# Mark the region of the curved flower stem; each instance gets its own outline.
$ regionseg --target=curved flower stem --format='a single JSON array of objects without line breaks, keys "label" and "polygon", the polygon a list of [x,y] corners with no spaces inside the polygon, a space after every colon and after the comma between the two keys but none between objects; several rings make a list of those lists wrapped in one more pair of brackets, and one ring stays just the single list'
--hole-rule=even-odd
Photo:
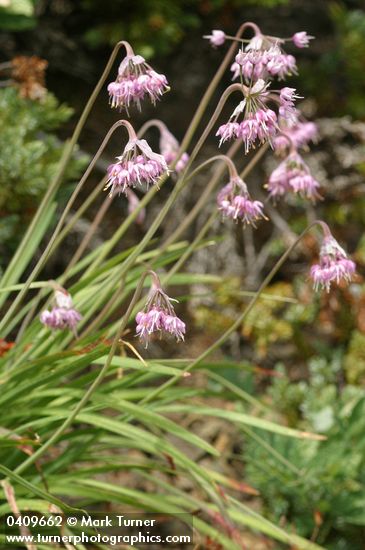
[{"label": "curved flower stem", "polygon": [[123,41],[117,43],[113,50],[102,74],[89,99],[79,119],[72,136],[69,142],[65,144],[62,156],[59,163],[59,167],[57,172],[53,178],[43,198],[41,203],[12,259],[7,268],[1,280],[2,285],[8,284],[11,279],[12,271],[23,254],[28,244],[32,237],[32,233],[39,223],[44,213],[51,203],[62,181],[65,171],[81,132],[84,126],[92,108],[109,74],[121,46],[127,47],[127,43]]},{"label": "curved flower stem", "polygon": [[166,124],[162,121],[158,119],[152,119],[150,120],[149,120],[141,126],[137,133],[139,140],[147,131],[147,130],[154,126],[154,127],[158,128],[160,132],[168,131]]},{"label": "curved flower stem", "polygon": [[94,167],[98,159],[108,142],[111,136],[118,127],[123,126],[127,129],[130,139],[135,139],[135,133],[130,123],[124,120],[120,120],[113,125],[108,132],[99,148],[80,181],[73,192],[50,239],[43,253],[26,281],[22,290],[12,304],[0,323],[0,331],[3,331],[7,323],[29,289],[29,285],[33,282],[51,254],[56,239],[61,230],[63,224],[75,200],[82,188],[84,184]]},{"label": "curved flower stem", "polygon": [[277,136],[281,136],[285,138],[288,141],[289,145],[289,154],[292,154],[297,152],[297,149],[293,141],[289,135],[284,132],[280,131],[275,135]]},{"label": "curved flower stem", "polygon": [[191,154],[182,177],[186,174],[201,148],[203,144],[207,138],[211,130],[219,116],[227,100],[232,93],[239,90],[242,94],[242,88],[241,84],[234,83],[230,85],[222,94],[216,108],[207,125],[194,148]]},{"label": "curved flower stem", "polygon": [[[314,226],[320,224],[317,220],[311,224],[300,234],[296,240],[285,252],[281,257],[261,284],[259,288],[241,315],[236,320],[216,342],[209,347],[194,360],[185,367],[182,372],[189,372],[214,351],[224,344],[230,336],[242,323],[260,298],[261,294],[276,274],[287,259],[293,250],[303,238]],[[159,395],[166,389],[175,383],[180,376],[175,376],[154,390],[146,397],[139,402],[138,405],[142,405],[150,401]]]},{"label": "curved flower stem", "polygon": [[[233,42],[206,91],[190,124],[182,141],[179,151],[178,157],[184,152],[186,151],[203,115],[214,92],[217,87],[235,52],[237,47],[236,43]],[[255,24],[248,22],[240,26],[235,36],[236,38],[240,38],[247,27]]]},{"label": "curved flower stem", "polygon": [[[191,122],[182,141],[176,158],[171,166],[173,168],[176,164],[181,156],[187,149],[193,137],[199,123],[208,105],[211,98],[232,58],[235,51],[236,45],[232,44],[216,73],[205,93]],[[118,229],[101,254],[85,273],[86,276],[91,273],[93,269],[98,266],[112,249],[135,219],[139,213],[150,201],[154,196],[158,190],[155,186],[143,198],[135,210],[128,217]],[[240,37],[250,23],[243,23],[236,33],[236,37]],[[159,182],[160,189],[167,178],[162,178]],[[236,89],[240,88],[239,84],[234,86],[238,86]]]},{"label": "curved flower stem", "polygon": [[[126,272],[133,264],[135,260],[154,235],[164,219],[173,203],[184,187],[187,181],[187,173],[193,161],[196,157],[205,141],[225,104],[228,98],[233,92],[241,89],[239,84],[233,84],[225,90],[221,97],[213,115],[198,142],[195,146],[187,164],[184,172],[177,182],[166,202],[153,222],[143,238],[135,248],[132,254],[124,261],[122,274]],[[85,273],[84,277],[91,273],[101,262],[118,241],[132,222],[137,216],[139,212],[151,199],[159,189],[155,185],[144,197],[134,211],[121,226],[101,253]],[[164,176],[157,182],[160,189],[168,177]]]},{"label": "curved flower stem", "polygon": [[[199,199],[196,204],[180,225],[166,240],[160,248],[160,252],[162,252],[169,246],[178,239],[183,232],[190,224],[206,203],[208,197],[216,185],[222,173],[222,169],[219,169],[216,176],[214,176]],[[241,179],[244,179],[251,171],[253,169],[269,148],[269,144],[265,143],[256,153],[240,174]],[[222,155],[227,159],[234,155],[240,146],[241,144],[239,140],[236,140],[227,153],[227,155]],[[212,159],[210,159],[195,169],[194,174],[205,165],[209,163]],[[221,156],[212,157],[217,159]]]},{"label": "curved flower stem", "polygon": [[110,366],[121,337],[128,323],[129,318],[133,309],[141,294],[145,278],[149,275],[153,275],[147,270],[141,277],[132,299],[116,333],[106,361],[96,378],[72,412],[65,420],[48,440],[21,464],[13,471],[17,474],[20,474],[43,455],[58,439],[72,423],[85,405],[89,400],[91,396],[103,380]]},{"label": "curved flower stem", "polygon": [[[93,202],[100,193],[105,185],[106,177],[104,177],[85,200],[68,222],[58,236],[54,244],[53,250],[58,247],[66,236],[71,230],[82,215]],[[25,317],[16,337],[16,341],[20,341],[22,335],[34,317],[38,305],[41,297],[42,292],[40,291],[36,296],[32,298],[30,303],[31,305],[30,309],[27,314],[24,312]],[[59,283],[63,283],[66,279],[65,275],[69,273],[71,267],[67,266],[66,270],[59,279]],[[29,288],[38,288],[32,285],[37,283],[33,282]],[[19,287],[19,289],[23,288],[24,284],[23,282]],[[46,308],[49,302],[46,302],[44,307]],[[0,288],[0,293],[5,291]]]},{"label": "curved flower stem", "polygon": [[[206,188],[194,207],[189,214],[177,228],[166,240],[159,249],[159,253],[156,259],[161,256],[168,247],[176,241],[199,213],[206,203],[208,198],[222,175],[224,167],[220,165],[215,174],[208,184]],[[100,313],[85,330],[80,337],[80,341],[88,334],[98,328],[105,317],[118,307],[118,301],[123,297],[124,285],[120,285],[118,289],[109,300]],[[218,211],[215,210],[212,215],[183,255],[183,259],[178,261],[178,267],[173,266],[166,276],[170,279],[170,271],[171,275],[177,271],[194,251],[196,246],[199,241],[209,229],[218,215]],[[264,144],[256,153],[241,173],[239,177],[246,177],[266,152],[268,148],[268,144]],[[226,155],[217,155],[214,160],[230,162],[240,145],[239,139],[230,148]],[[195,173],[206,165],[208,161],[196,168]],[[163,284],[167,281],[164,279]]]},{"label": "curved flower stem", "polygon": [[[223,173],[224,166],[219,166],[198,200],[194,206],[176,229],[166,240],[160,247],[160,252],[163,252],[171,244],[176,241],[201,211],[206,204],[209,197]],[[236,140],[227,152],[228,153],[224,156],[230,159],[233,157],[241,145],[240,141]],[[195,172],[199,169],[197,168],[194,172]]]}]

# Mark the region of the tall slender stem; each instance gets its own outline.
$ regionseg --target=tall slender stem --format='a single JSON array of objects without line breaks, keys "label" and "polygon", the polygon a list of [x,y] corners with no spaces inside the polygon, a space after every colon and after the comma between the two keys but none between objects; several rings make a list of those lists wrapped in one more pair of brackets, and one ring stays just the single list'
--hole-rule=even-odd
[{"label": "tall slender stem", "polygon": [[57,237],[61,230],[63,224],[74,202],[104,149],[113,133],[118,127],[123,126],[127,129],[130,139],[134,139],[135,135],[133,128],[128,121],[123,120],[119,120],[111,127],[80,181],[73,192],[50,239],[44,251],[25,283],[23,288],[14,301],[0,323],[0,331],[4,329],[7,323],[29,289],[30,284],[33,282],[51,254],[53,246]]},{"label": "tall slender stem", "polygon": [[84,406],[89,400],[91,396],[103,380],[110,366],[118,345],[120,339],[128,323],[129,318],[133,309],[141,294],[145,278],[151,273],[146,271],[142,276],[126,312],[122,320],[115,336],[106,361],[96,378],[72,412],[61,425],[47,441],[27,459],[14,470],[15,474],[20,474],[43,455],[58,439],[72,423]]},{"label": "tall slender stem", "polygon": [[[260,298],[261,294],[276,274],[287,259],[293,250],[303,238],[314,226],[320,224],[317,220],[311,224],[301,233],[293,244],[287,249],[266,277],[259,287],[257,291],[243,312],[218,340],[217,340],[194,360],[187,365],[183,370],[183,372],[189,372],[214,351],[224,344],[230,336],[242,323]],[[139,405],[149,402],[160,394],[166,389],[175,383],[180,376],[175,376],[154,390],[146,397],[139,402]]]},{"label": "tall slender stem", "polygon": [[[83,128],[94,104],[109,74],[121,46],[127,47],[125,42],[121,41],[116,44],[102,74],[89,99],[80,117],[70,140],[65,146],[60,161],[58,170],[51,182],[43,198],[41,203],[13,257],[1,280],[3,286],[12,282],[12,271],[23,254],[29,242],[32,237],[32,233],[39,223],[44,213],[47,209],[52,201],[61,183],[67,166]],[[0,301],[1,305],[6,297]]]}]

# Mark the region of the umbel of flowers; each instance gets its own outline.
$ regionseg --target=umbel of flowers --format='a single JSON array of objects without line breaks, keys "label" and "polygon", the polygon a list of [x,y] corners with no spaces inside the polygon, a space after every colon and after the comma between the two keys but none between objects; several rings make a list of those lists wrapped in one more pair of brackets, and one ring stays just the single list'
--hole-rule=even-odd
[{"label": "umbel of flowers", "polygon": [[245,224],[252,224],[255,228],[255,222],[260,219],[266,219],[263,210],[263,203],[259,201],[251,199],[246,183],[237,175],[230,179],[229,183],[223,187],[217,196],[217,205],[220,212],[222,212],[223,216],[237,221],[241,221]]},{"label": "umbel of flowers", "polygon": [[156,184],[162,175],[170,173],[165,158],[160,154],[153,152],[146,140],[139,140],[134,136],[127,143],[121,156],[117,157],[118,162],[111,164],[108,168],[108,177],[105,189],[109,189],[109,195],[112,196],[115,192],[119,195],[122,193],[126,194],[128,189],[144,185],[148,188],[152,184]]},{"label": "umbel of flowers", "polygon": [[[254,23],[248,23],[243,26],[253,29],[255,35],[249,40],[229,36],[217,29],[207,36],[214,47],[221,46],[228,40],[239,41],[240,47],[232,67],[233,79],[239,79],[239,84],[234,84],[233,89],[239,89],[243,97],[234,110],[227,123],[220,126],[216,134],[220,139],[220,145],[231,139],[242,140],[245,153],[262,144],[268,143],[285,157],[269,177],[267,186],[270,197],[277,198],[294,194],[314,202],[319,196],[319,183],[311,174],[309,168],[298,151],[317,139],[317,127],[304,119],[295,104],[299,97],[295,89],[287,86],[276,90],[273,84],[274,79],[281,81],[298,72],[295,57],[284,50],[284,44],[290,42],[298,48],[306,48],[313,37],[302,31],[287,39],[264,35]],[[119,121],[128,129],[129,139],[117,161],[108,167],[106,188],[111,196],[125,193],[130,213],[137,209],[140,201],[132,189],[157,185],[173,172],[183,174],[178,180],[176,187],[188,181],[185,168],[190,165],[188,153],[182,151],[179,143],[163,122],[155,119],[145,123],[139,139],[128,121]],[[141,110],[142,101],[148,99],[154,104],[169,89],[166,77],[154,71],[141,56],[135,55],[129,44],[125,43],[127,54],[120,64],[116,80],[108,85],[111,106],[127,110],[133,103]],[[185,323],[176,315],[172,302],[176,302],[164,292],[156,272],[149,272],[152,277],[152,283],[145,306],[136,316],[136,334],[146,346],[153,337],[174,336],[178,342],[184,340],[186,329]],[[223,217],[255,227],[258,220],[266,219],[263,202],[252,199],[246,183],[238,174],[232,160],[225,157],[229,165],[230,177],[228,183],[218,192],[217,207]],[[327,224],[318,221],[324,232],[318,263],[312,266],[310,273],[315,289],[324,289],[328,291],[333,283],[349,282],[355,271],[355,265],[331,234]],[[54,305],[50,311],[46,310],[41,313],[41,322],[52,329],[70,328],[74,333],[81,316],[74,308],[70,294],[59,286],[54,292]],[[160,153],[154,152],[142,135],[150,126],[156,126],[160,132]],[[206,132],[211,129],[215,120],[214,116]],[[141,208],[141,223],[145,212]]]},{"label": "umbel of flowers", "polygon": [[328,226],[323,222],[319,222],[324,232],[324,236],[320,250],[319,263],[311,266],[310,275],[313,281],[314,287],[317,290],[321,288],[329,292],[332,283],[336,282],[338,285],[342,280],[349,284],[356,269],[355,263],[347,257],[347,254],[332,235]]},{"label": "umbel of flowers", "polygon": [[177,317],[172,302],[177,301],[169,297],[162,289],[159,278],[155,272],[150,271],[152,278],[152,283],[146,303],[143,310],[138,312],[136,316],[137,327],[136,332],[143,343],[147,346],[153,335],[158,335],[160,338],[165,335],[170,335],[175,336],[177,341],[184,340],[186,328],[185,323]]},{"label": "umbel of flowers", "polygon": [[54,304],[50,311],[45,309],[40,315],[41,322],[46,326],[52,329],[56,329],[60,330],[69,329],[76,334],[76,327],[82,317],[80,313],[74,308],[72,297],[66,290],[58,285],[51,284],[55,289],[53,299]]},{"label": "umbel of flowers", "polygon": [[165,76],[154,71],[141,55],[135,55],[132,48],[128,43],[124,42],[127,50],[127,55],[122,61],[119,66],[116,80],[108,85],[111,106],[120,109],[124,108],[128,111],[129,107],[134,103],[141,111],[141,102],[148,97],[153,104],[166,92],[170,90],[167,80]]}]

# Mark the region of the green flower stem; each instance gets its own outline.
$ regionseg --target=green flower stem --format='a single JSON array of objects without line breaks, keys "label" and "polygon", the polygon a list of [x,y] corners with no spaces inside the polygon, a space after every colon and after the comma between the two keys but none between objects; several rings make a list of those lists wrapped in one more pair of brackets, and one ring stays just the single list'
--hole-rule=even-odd
[{"label": "green flower stem", "polygon": [[26,470],[29,466],[33,464],[51,447],[72,423],[79,413],[89,400],[91,396],[103,380],[110,366],[121,337],[128,323],[129,318],[133,309],[141,294],[145,278],[149,275],[151,275],[151,272],[147,271],[141,277],[138,285],[126,312],[122,320],[115,336],[106,361],[96,378],[72,412],[47,441],[13,471],[14,473],[19,475]]},{"label": "green flower stem", "polygon": [[[179,226],[161,246],[159,249],[157,258],[159,258],[168,247],[175,242],[192,222],[201,210],[222,174],[225,166],[221,164],[216,170],[215,174],[208,184],[204,192],[197,202],[195,206],[189,214]],[[88,334],[97,329],[108,313],[112,313],[118,306],[119,299],[123,296],[124,288],[120,285],[118,289],[109,300],[100,313],[85,330],[80,337],[81,340]],[[218,155],[206,161],[196,168],[193,173],[189,175],[187,179],[191,179],[195,175],[209,163],[217,160],[228,164],[230,170],[235,171],[235,167],[231,162],[231,158],[237,151],[241,144],[238,139],[230,148],[226,155]],[[268,149],[268,145],[266,144],[258,150],[240,175],[242,178],[247,176],[262,157]],[[198,241],[194,239],[194,245],[189,247],[189,251],[184,252],[184,262],[194,251]],[[203,234],[208,231],[213,219],[204,230]],[[213,218],[217,217],[217,213],[215,210]],[[178,268],[184,263],[182,261]],[[169,273],[166,277],[170,278]]]},{"label": "green flower stem", "polygon": [[[10,293],[11,292],[16,292],[21,291],[25,287],[25,283],[18,283],[20,284],[13,285],[6,287],[0,288],[0,293],[6,292]],[[29,286],[30,289],[50,288],[50,284],[49,281],[38,281],[31,283]]]},{"label": "green flower stem", "polygon": [[[49,207],[62,181],[64,174],[82,130],[94,104],[107,78],[121,46],[127,47],[125,42],[121,41],[115,46],[102,74],[89,99],[80,117],[70,141],[66,143],[60,161],[58,170],[51,182],[33,219],[28,228],[9,265],[2,278],[1,282],[3,286],[12,282],[12,272],[18,261],[24,252],[28,244],[32,237],[32,233],[39,223],[44,213]],[[3,303],[3,299],[0,304]]]},{"label": "green flower stem", "polygon": [[[191,122],[183,139],[181,145],[179,152],[179,156],[187,149],[207,107],[211,98],[233,57],[237,50],[237,44],[233,42],[228,51],[205,93]],[[252,23],[248,22],[240,26],[235,36],[236,39],[241,37],[246,28],[252,26]]]},{"label": "green flower stem", "polygon": [[188,181],[187,173],[193,161],[198,154],[205,140],[209,134],[229,96],[235,91],[241,90],[240,84],[234,84],[229,86],[222,95],[214,113],[198,142],[194,148],[184,173],[176,184],[167,200],[161,209],[156,218],[140,242],[122,265],[122,275],[127,272],[130,267],[132,267],[135,261],[153,237],[156,232],[165,218],[171,207],[182,190]]},{"label": "green flower stem", "polygon": [[113,197],[106,196],[103,203],[99,209],[93,221],[88,230],[84,236],[79,246],[72,257],[63,275],[65,277],[67,274],[74,266],[79,260],[90,242],[96,230],[102,221],[112,203]]},{"label": "green flower stem", "polygon": [[[290,255],[293,250],[303,238],[314,226],[319,225],[317,220],[311,224],[301,233],[293,244],[287,249],[266,277],[253,297],[243,312],[221,337],[184,368],[182,372],[189,372],[214,351],[223,345],[234,331],[240,326],[260,298],[261,294],[271,281],[284,263]],[[142,405],[149,402],[175,383],[181,376],[175,376],[151,392],[148,396],[141,400],[138,404]]]},{"label": "green flower stem", "polygon": [[29,285],[33,282],[51,254],[52,252],[55,241],[60,232],[64,222],[74,202],[88,177],[92,171],[97,161],[115,130],[121,126],[123,126],[127,129],[130,136],[134,136],[134,132],[129,122],[124,120],[119,120],[111,127],[80,181],[73,192],[47,245],[41,256],[25,283],[23,288],[8,310],[0,323],[0,331],[4,330],[8,321],[12,316],[18,306],[29,289]]},{"label": "green flower stem", "polygon": [[[177,157],[172,166],[176,164],[179,158],[188,148],[203,115],[208,106],[209,102],[232,58],[236,51],[237,46],[234,42],[229,49],[204,95],[182,141]],[[88,276],[105,258],[119,241],[124,234],[136,218],[141,210],[150,202],[159,189],[153,187],[143,198],[135,209],[121,225],[113,236],[108,242],[99,257],[93,263],[86,272],[84,276]],[[237,39],[241,36],[245,29],[251,25],[250,23],[244,23],[238,30],[236,34]],[[162,178],[159,182],[159,188],[163,186],[167,178]],[[138,133],[146,131],[149,126],[144,125]]]}]

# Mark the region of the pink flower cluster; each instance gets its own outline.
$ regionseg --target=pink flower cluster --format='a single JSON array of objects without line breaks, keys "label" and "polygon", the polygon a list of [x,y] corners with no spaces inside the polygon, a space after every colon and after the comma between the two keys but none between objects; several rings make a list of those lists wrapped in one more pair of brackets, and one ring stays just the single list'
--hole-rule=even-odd
[{"label": "pink flower cluster", "polygon": [[221,136],[220,145],[224,142],[233,138],[238,139],[242,139],[246,153],[248,153],[251,148],[254,147],[256,142],[264,143],[267,141],[271,142],[277,132],[277,117],[275,112],[270,109],[259,109],[255,112],[252,112],[247,114],[241,123],[233,122],[229,122],[219,127],[216,136]]},{"label": "pink flower cluster", "polygon": [[313,201],[321,197],[318,192],[320,184],[311,174],[309,168],[299,154],[293,150],[279,165],[271,174],[267,186],[270,197],[276,198],[291,193],[295,193]]},{"label": "pink flower cluster", "polygon": [[136,330],[137,335],[147,347],[152,335],[157,332],[161,338],[163,334],[175,336],[177,341],[184,340],[186,328],[185,323],[177,317],[173,307],[171,303],[172,299],[168,297],[161,287],[154,284],[152,288],[144,310],[137,313],[136,318],[137,325]]},{"label": "pink flower cluster", "polygon": [[108,85],[108,90],[110,97],[111,106],[120,109],[124,107],[128,110],[129,106],[134,102],[141,110],[141,101],[147,96],[154,105],[162,95],[169,90],[168,82],[165,76],[156,72],[147,64],[142,56],[138,55],[127,55],[119,66],[117,79]]},{"label": "pink flower cluster", "polygon": [[249,46],[246,46],[245,50],[241,49],[236,56],[231,68],[233,75],[232,79],[235,80],[242,74],[243,79],[248,83],[261,79],[265,80],[276,77],[280,80],[297,73],[296,61],[294,56],[284,53],[280,47],[279,42],[270,45],[268,49],[263,49],[265,41],[260,43],[255,40],[254,45],[259,45],[259,48]]},{"label": "pink flower cluster", "polygon": [[108,178],[105,190],[110,189],[110,197],[115,193],[126,193],[128,188],[144,184],[148,185],[157,183],[161,176],[170,173],[165,158],[161,155],[153,152],[145,140],[139,140],[135,139],[128,142],[121,156],[117,157],[118,162],[113,164],[108,167]]},{"label": "pink flower cluster", "polygon": [[[291,142],[296,149],[304,148],[311,142],[316,142],[318,138],[318,129],[316,124],[312,122],[304,121],[303,122],[298,120],[291,125],[279,117],[279,126],[281,131],[285,133],[290,139]],[[274,149],[278,151],[284,151],[288,148],[290,144],[288,140],[285,136],[279,135],[274,138]]]},{"label": "pink flower cluster", "polygon": [[[172,164],[176,160],[180,147],[179,143],[173,134],[165,127],[160,127],[160,150],[165,160],[168,165]],[[185,151],[180,157],[175,166],[174,169],[178,174],[183,171],[189,159],[189,156]]]},{"label": "pink flower cluster", "polygon": [[236,221],[240,220],[245,224],[252,224],[255,228],[255,222],[260,219],[266,219],[263,210],[263,202],[252,200],[248,191],[247,186],[243,180],[237,176],[231,179],[228,184],[223,187],[217,196],[217,202],[218,210],[222,212],[223,216],[233,219]]},{"label": "pink flower cluster", "polygon": [[71,295],[63,289],[61,290],[55,290],[54,297],[56,305],[50,310],[52,311],[44,310],[40,315],[40,320],[44,325],[49,327],[49,328],[62,330],[68,328],[74,332],[78,323],[82,317],[78,311],[74,309]]},{"label": "pink flower cluster", "polygon": [[355,263],[347,258],[347,254],[334,238],[331,234],[325,236],[320,251],[320,257],[319,264],[316,264],[311,267],[310,275],[313,281],[315,290],[322,288],[329,292],[332,283],[336,281],[337,285],[343,279],[346,283],[350,282],[356,269]]},{"label": "pink flower cluster", "polygon": [[280,100],[279,114],[281,118],[289,123],[295,123],[298,118],[298,112],[295,106],[295,100],[303,98],[297,95],[295,88],[285,87],[280,90],[279,95]]},{"label": "pink flower cluster", "polygon": [[[279,130],[277,113],[266,106],[269,99],[276,100],[279,105],[279,112],[282,119],[292,122],[297,120],[297,112],[294,101],[299,98],[295,89],[286,87],[279,91],[273,91],[270,98],[267,88],[270,85],[260,78],[251,88],[244,88],[245,99],[241,101],[232,114],[230,118],[229,122],[219,127],[216,135],[220,137],[220,145],[227,140],[234,138],[243,140],[246,154],[257,141],[263,143],[267,141],[273,146],[273,139]],[[243,112],[245,117],[239,124],[238,119]]]}]

